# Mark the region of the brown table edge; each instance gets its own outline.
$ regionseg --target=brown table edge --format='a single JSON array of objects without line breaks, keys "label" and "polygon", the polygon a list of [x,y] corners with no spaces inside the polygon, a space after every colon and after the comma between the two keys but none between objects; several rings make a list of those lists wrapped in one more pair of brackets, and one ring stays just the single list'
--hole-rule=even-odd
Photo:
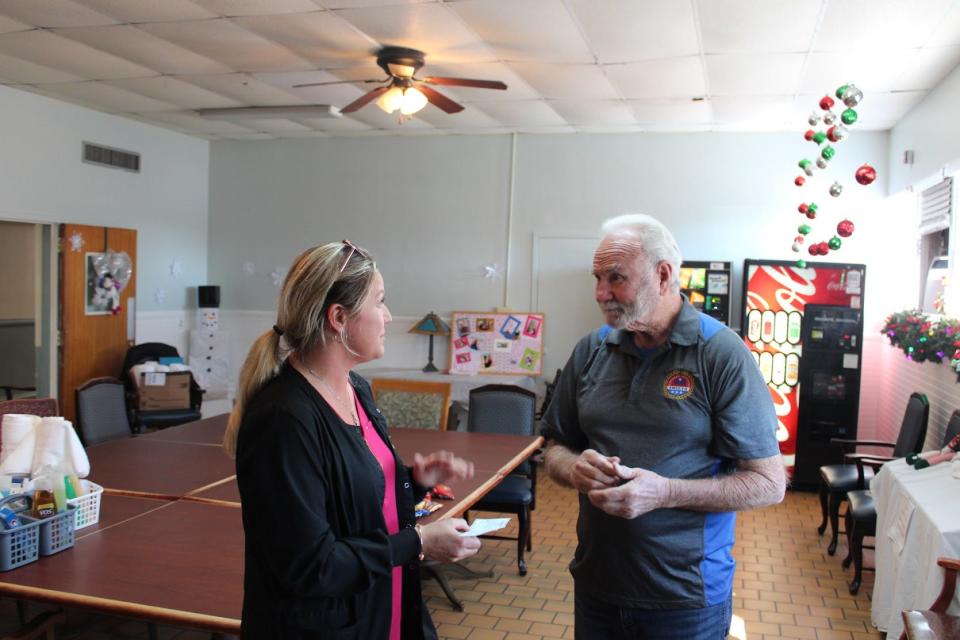
[{"label": "brown table edge", "polygon": [[88,609],[98,612],[165,624],[239,636],[240,632],[240,620],[205,614],[196,613],[93,596],[89,596],[22,585],[0,581],[0,594],[34,601]]}]

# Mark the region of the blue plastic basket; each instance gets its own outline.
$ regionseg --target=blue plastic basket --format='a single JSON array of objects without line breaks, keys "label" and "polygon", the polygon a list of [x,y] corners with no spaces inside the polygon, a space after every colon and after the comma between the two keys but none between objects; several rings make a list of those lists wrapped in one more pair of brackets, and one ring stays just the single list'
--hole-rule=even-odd
[{"label": "blue plastic basket", "polygon": [[[39,543],[40,521],[27,516],[23,512],[29,509],[32,501],[30,496],[23,494],[15,494],[0,500],[0,506],[10,503],[10,508],[17,512],[20,520],[20,525],[13,529],[6,529],[0,528],[0,571],[7,571],[29,563],[38,559]],[[24,506],[14,507],[13,503],[19,499]]]},{"label": "blue plastic basket", "polygon": [[76,507],[67,504],[67,510],[54,516],[40,520],[39,543],[39,555],[48,556],[74,546],[75,539],[74,535],[76,518],[75,511]]}]

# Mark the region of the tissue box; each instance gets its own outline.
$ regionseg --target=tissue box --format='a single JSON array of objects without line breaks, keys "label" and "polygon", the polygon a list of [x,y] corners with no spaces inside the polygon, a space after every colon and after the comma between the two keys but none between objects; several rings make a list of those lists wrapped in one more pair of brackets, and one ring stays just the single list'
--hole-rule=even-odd
[{"label": "tissue box", "polygon": [[138,409],[143,410],[185,409],[190,407],[190,387],[191,373],[187,371],[156,373],[145,372],[140,374],[139,378],[134,378],[138,387]]}]

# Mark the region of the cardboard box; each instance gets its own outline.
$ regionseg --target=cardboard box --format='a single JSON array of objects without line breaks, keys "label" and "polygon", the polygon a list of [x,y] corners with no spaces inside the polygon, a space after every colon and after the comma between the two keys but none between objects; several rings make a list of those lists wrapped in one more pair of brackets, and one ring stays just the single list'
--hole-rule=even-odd
[{"label": "cardboard box", "polygon": [[138,382],[138,409],[143,410],[184,409],[190,408],[190,388],[191,374],[188,370],[179,372],[157,373],[141,373]]}]

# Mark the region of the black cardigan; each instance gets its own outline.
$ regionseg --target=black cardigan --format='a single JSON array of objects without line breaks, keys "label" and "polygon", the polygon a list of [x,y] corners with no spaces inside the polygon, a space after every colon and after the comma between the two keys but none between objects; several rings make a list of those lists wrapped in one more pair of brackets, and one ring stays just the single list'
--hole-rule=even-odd
[{"label": "black cardigan", "polygon": [[419,578],[419,540],[414,528],[413,504],[425,494],[425,488],[415,486],[388,438],[385,419],[376,408],[367,382],[351,372],[351,381],[360,403],[397,460],[396,487],[400,532],[388,536],[381,508],[386,487],[382,470],[363,440],[359,428],[344,423],[304,377],[287,362],[279,374],[251,399],[245,410],[238,437],[236,465],[245,534],[245,564],[242,638],[298,639],[320,638],[388,640],[389,633],[392,567],[403,565],[402,638],[406,640],[433,640],[437,635],[422,599]]}]

